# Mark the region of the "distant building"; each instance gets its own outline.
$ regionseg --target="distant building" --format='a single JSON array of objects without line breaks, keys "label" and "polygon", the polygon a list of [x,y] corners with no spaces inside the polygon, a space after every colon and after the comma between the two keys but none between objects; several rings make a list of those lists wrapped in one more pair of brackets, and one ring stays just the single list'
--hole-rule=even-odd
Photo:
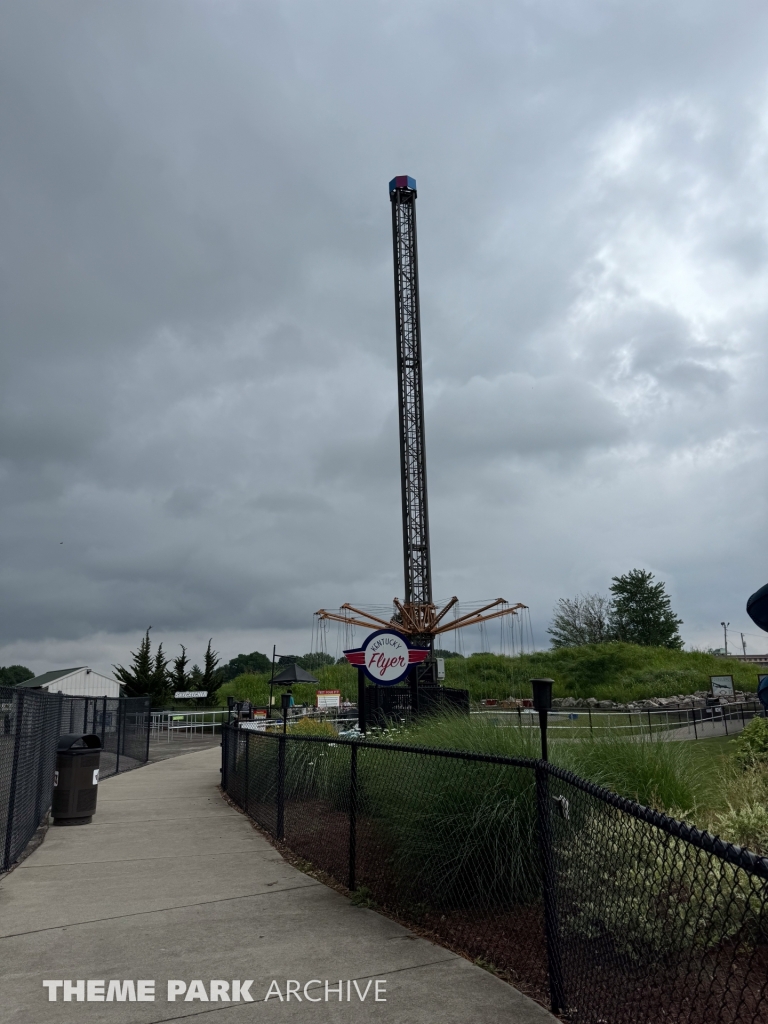
[{"label": "distant building", "polygon": [[[762,655],[756,655],[732,654],[728,654],[729,659],[739,661],[746,663],[761,665],[768,665],[768,654]],[[723,648],[712,650],[711,654],[725,658],[725,652]]]},{"label": "distant building", "polygon": [[119,682],[113,678],[104,676],[85,666],[67,669],[51,671],[18,684],[16,688],[26,688],[74,696],[118,697],[122,694]]}]

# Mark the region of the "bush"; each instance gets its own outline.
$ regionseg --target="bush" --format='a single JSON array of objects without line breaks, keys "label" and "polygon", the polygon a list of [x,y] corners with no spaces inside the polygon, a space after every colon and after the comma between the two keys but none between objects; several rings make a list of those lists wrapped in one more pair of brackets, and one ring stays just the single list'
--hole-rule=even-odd
[{"label": "bush", "polygon": [[729,807],[728,811],[715,819],[714,829],[724,840],[749,849],[760,855],[768,854],[768,807],[765,803],[754,802],[745,804],[737,808]]},{"label": "bush", "polygon": [[289,733],[301,736],[319,736],[337,738],[337,731],[331,723],[326,721],[308,718],[303,718],[287,728]]},{"label": "bush", "polygon": [[735,742],[736,749],[735,758],[742,768],[747,769],[757,766],[768,766],[768,719],[760,717],[752,719],[737,738]]}]

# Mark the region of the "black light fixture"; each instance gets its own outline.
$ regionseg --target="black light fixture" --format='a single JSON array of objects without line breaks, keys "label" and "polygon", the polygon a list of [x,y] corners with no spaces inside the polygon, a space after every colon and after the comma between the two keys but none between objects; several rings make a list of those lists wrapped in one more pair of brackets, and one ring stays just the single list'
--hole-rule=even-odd
[{"label": "black light fixture", "polygon": [[552,707],[552,689],[555,682],[550,678],[537,678],[531,680],[533,700],[533,706],[539,712],[539,717],[541,738],[542,760],[547,761],[547,716]]},{"label": "black light fixture", "polygon": [[530,680],[533,692],[533,705],[536,710],[541,711],[549,711],[552,707],[552,689],[555,682],[549,678],[537,678]]}]

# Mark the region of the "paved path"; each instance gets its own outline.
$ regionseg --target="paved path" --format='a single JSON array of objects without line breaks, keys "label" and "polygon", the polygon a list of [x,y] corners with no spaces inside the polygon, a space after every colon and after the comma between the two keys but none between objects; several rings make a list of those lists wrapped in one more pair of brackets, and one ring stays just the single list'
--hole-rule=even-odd
[{"label": "paved path", "polygon": [[[89,827],[50,828],[43,845],[0,884],[0,1018],[4,1024],[67,1024],[74,1022],[136,1024],[196,1017],[203,1024],[240,1024],[247,1021],[369,1021],[396,1024],[554,1024],[549,1013],[492,975],[370,910],[355,908],[347,899],[287,864],[241,815],[226,804],[217,791],[219,751],[214,749],[175,757],[105,781],[100,788],[97,816]],[[155,1002],[79,1002],[49,1001],[42,980],[155,980]],[[168,980],[251,980],[252,1002],[166,1001]],[[286,980],[330,982],[330,1002],[263,1000],[274,979],[285,997]],[[351,985],[352,1001],[346,1002],[347,978],[364,993],[369,979],[386,979],[386,1002],[373,1002],[373,987],[362,1005]],[[325,995],[321,984],[308,989],[309,996]],[[343,1002],[333,990],[343,980]]]}]

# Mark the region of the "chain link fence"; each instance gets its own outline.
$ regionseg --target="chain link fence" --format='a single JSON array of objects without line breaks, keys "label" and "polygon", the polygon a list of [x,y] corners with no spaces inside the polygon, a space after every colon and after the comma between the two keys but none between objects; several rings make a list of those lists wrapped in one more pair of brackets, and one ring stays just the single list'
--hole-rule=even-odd
[{"label": "chain link fence", "polygon": [[104,779],[147,762],[150,727],[150,698],[114,698],[74,697],[35,691],[27,688],[0,688],[0,872],[8,870],[24,849],[50,808],[58,737],[67,733],[94,733],[100,736],[102,743],[100,778]]},{"label": "chain link fence", "polygon": [[373,742],[264,733],[224,726],[222,787],[235,803],[291,851],[354,892],[356,902],[379,907],[508,980],[562,1016],[586,1024],[700,1024],[768,1024],[768,861],[603,789],[547,762]]}]

